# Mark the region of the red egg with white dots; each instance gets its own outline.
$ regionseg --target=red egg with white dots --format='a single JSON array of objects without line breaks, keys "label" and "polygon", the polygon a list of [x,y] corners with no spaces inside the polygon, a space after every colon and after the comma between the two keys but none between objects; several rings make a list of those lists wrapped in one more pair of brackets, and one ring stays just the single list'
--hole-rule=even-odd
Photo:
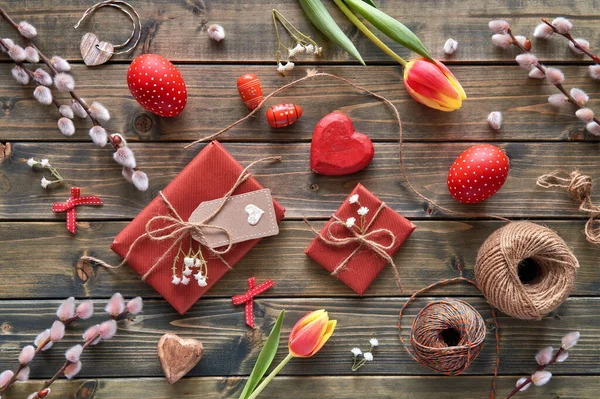
[{"label": "red egg with white dots", "polygon": [[187,92],[185,83],[181,74],[177,68],[169,61],[164,57],[154,54],[144,54],[139,56],[131,63],[127,73],[127,81],[130,92],[139,104],[149,111],[155,114],[166,117],[170,117],[178,115],[185,107],[187,100]]},{"label": "red egg with white dots", "polygon": [[493,145],[485,144],[472,146],[463,152],[454,162],[450,168],[448,175],[447,183],[450,194],[457,200],[463,203],[475,203],[483,201],[495,194],[503,185],[507,178],[509,170],[509,160],[505,153],[499,148]]}]

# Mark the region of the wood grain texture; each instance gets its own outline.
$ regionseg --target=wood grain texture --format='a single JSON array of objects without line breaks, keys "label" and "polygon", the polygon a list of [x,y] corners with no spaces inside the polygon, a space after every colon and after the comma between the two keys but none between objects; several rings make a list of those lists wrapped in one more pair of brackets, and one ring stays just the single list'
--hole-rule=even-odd
[{"label": "wood grain texture", "polygon": [[[82,207],[78,209],[78,220],[131,219],[172,180],[197,153],[202,145],[183,151],[183,144],[130,144],[136,155],[137,164],[149,175],[150,187],[147,192],[139,192],[121,177],[121,168],[112,159],[111,150],[96,147],[91,144],[61,143],[12,143],[10,156],[0,166],[0,219],[64,220],[64,216],[51,213],[51,203],[65,200],[69,195],[65,186],[44,191],[39,183],[43,173],[31,170],[25,162],[29,157],[41,158],[50,156],[51,163],[58,169],[69,184],[85,187],[81,195],[98,195],[105,204],[100,208]],[[494,197],[479,204],[471,205],[460,204],[449,195],[446,182],[448,169],[454,160],[470,143],[447,143],[435,145],[419,143],[406,145],[404,159],[411,180],[416,188],[439,204],[460,211],[478,212],[513,217],[537,217],[541,218],[562,217],[583,218],[576,205],[564,191],[539,189],[535,184],[537,177],[558,168],[569,170],[577,169],[596,178],[594,174],[598,164],[599,143],[514,143],[498,144],[510,158],[511,168],[507,182]],[[313,174],[309,169],[310,144],[304,143],[285,144],[226,144],[225,148],[241,163],[246,165],[255,160],[268,156],[281,155],[284,162],[256,168],[253,172],[262,185],[271,189],[274,197],[287,209],[286,218],[329,218],[357,183],[361,183],[395,210],[407,217],[432,217],[428,205],[407,189],[399,170],[397,144],[385,143],[375,144],[375,157],[371,164],[361,172],[335,178]],[[435,218],[448,218],[453,216],[434,212]]]},{"label": "wood grain texture", "polygon": [[[276,40],[271,18],[271,9],[277,8],[303,32],[314,37],[323,48],[324,55],[318,61],[359,64],[340,48],[330,43],[311,26],[295,0],[249,2],[242,0],[154,0],[150,1],[132,0],[131,4],[135,6],[142,18],[143,29],[141,43],[132,54],[115,57],[116,60],[130,60],[146,48],[174,61],[217,62],[275,61]],[[600,33],[596,28],[596,17],[600,11],[600,5],[594,2],[568,1],[555,0],[518,2],[502,0],[489,4],[485,2],[452,0],[445,1],[442,7],[437,0],[412,0],[400,2],[392,0],[378,0],[377,4],[381,10],[398,19],[416,33],[435,57],[455,61],[511,61],[517,53],[496,49],[490,42],[491,32],[487,26],[489,20],[500,18],[509,20],[517,34],[530,36],[542,17],[566,16],[575,23],[576,34],[596,43],[600,42]],[[26,19],[37,27],[40,34],[38,44],[50,54],[58,54],[73,60],[80,60],[79,45],[81,36],[88,31],[96,33],[100,39],[109,41],[114,44],[121,43],[132,31],[126,16],[115,10],[105,9],[92,16],[76,30],[72,28],[90,3],[79,0],[57,1],[33,0],[23,4],[4,2],[9,14],[17,21]],[[351,24],[331,2],[325,2],[332,15],[346,34],[355,44],[367,63],[378,62],[394,63],[391,59],[374,45]],[[534,49],[542,59],[576,61],[583,59],[571,54],[564,39],[553,38],[551,42],[534,41]],[[220,44],[209,39],[206,30],[211,23],[220,23],[226,30],[226,39]],[[449,36],[460,42],[458,50],[453,57],[445,57],[441,48]],[[387,39],[383,40],[403,57],[410,57],[411,53]],[[0,36],[11,37],[15,35],[6,24],[0,24]]]},{"label": "wood grain texture", "polygon": [[[126,222],[80,222],[76,237],[71,237],[62,223],[0,223],[0,299],[51,298],[62,299],[66,296],[108,298],[116,291],[130,297],[140,295],[148,299],[161,297],[128,266],[111,271],[78,262],[80,256],[87,253],[117,265],[121,259],[109,249],[114,236],[126,226]],[[259,282],[272,278],[277,284],[259,297],[358,297],[347,286],[328,274],[326,270],[303,254],[313,237],[302,222],[284,221],[280,226],[280,235],[264,239],[209,291],[206,298],[222,298],[245,292],[248,278],[255,276]],[[503,224],[489,221],[416,221],[417,229],[393,258],[399,268],[406,296],[436,281],[460,276],[459,268],[463,269],[462,276],[474,278],[473,269],[478,248],[489,235]],[[600,284],[598,249],[584,240],[582,221],[546,222],[541,223],[555,230],[572,248],[580,263],[580,267],[573,295],[597,295]],[[366,292],[366,296],[401,296],[396,286],[391,268],[387,266]],[[471,286],[458,285],[437,288],[431,295],[480,295]],[[37,253],[44,254],[43,263],[32,272],[32,256],[24,256],[24,249],[34,247]],[[321,228],[324,222],[315,222],[315,227]],[[200,300],[196,306],[202,308],[204,300]]]},{"label": "wood grain texture", "polygon": [[[340,399],[342,394],[344,399],[429,399],[433,398],[446,399],[456,399],[459,394],[461,399],[480,399],[486,396],[491,387],[490,377],[469,376],[449,377],[413,376],[378,376],[298,377],[286,377],[278,376],[264,392],[264,397],[279,398],[278,393],[285,392],[286,396],[304,399]],[[182,398],[199,399],[209,398],[214,399],[237,398],[243,389],[245,379],[240,377],[197,377],[184,379],[173,386],[169,386],[164,379],[158,378],[135,379],[131,378],[105,379],[79,379],[69,382],[61,380],[52,385],[52,394],[56,397],[79,399],[117,399],[137,397],[142,390],[146,399]],[[542,387],[536,387],[519,394],[519,398],[597,399],[597,393],[600,388],[600,378],[596,376],[590,377],[568,376],[554,376],[549,384]],[[41,380],[18,384],[6,394],[6,399],[17,399],[25,397],[43,384]],[[512,376],[498,378],[497,398],[511,391],[517,378]]]},{"label": "wood grain texture", "polygon": [[[441,141],[574,141],[585,140],[598,142],[599,138],[586,133],[584,124],[574,116],[574,107],[570,105],[556,108],[548,104],[547,97],[559,91],[546,82],[527,78],[526,71],[514,65],[477,67],[453,66],[452,70],[465,88],[468,98],[459,111],[448,113],[432,110],[414,101],[404,89],[400,67],[378,66],[363,68],[343,66],[323,66],[318,69],[344,77],[390,99],[398,108],[403,120],[406,141],[436,142]],[[108,107],[113,118],[105,125],[111,130],[124,133],[128,141],[192,141],[214,133],[247,114],[248,110],[239,96],[236,86],[237,77],[251,71],[259,76],[265,94],[305,74],[305,68],[299,65],[289,77],[278,76],[273,66],[245,65],[179,65],[186,83],[189,97],[186,109],[176,118],[161,118],[148,113],[131,97],[126,82],[127,65],[107,65],[91,69],[76,64],[73,68],[78,94],[89,100],[98,100]],[[250,120],[222,136],[220,141],[247,141],[272,142],[310,141],[315,124],[329,112],[340,111],[351,117],[357,131],[367,134],[375,141],[398,141],[398,128],[393,112],[380,101],[329,78],[321,78],[302,83],[270,101],[269,105],[288,102],[300,105],[304,111],[300,120],[286,129],[271,129],[265,117],[266,107]],[[33,85],[22,86],[11,78],[12,63],[0,64],[0,76],[4,82],[0,88],[0,140],[13,141],[35,140],[54,141],[81,141],[89,144],[89,121],[76,120],[77,132],[70,138],[65,138],[57,129],[58,112],[55,107],[41,105],[32,97]],[[590,108],[597,110],[600,106],[600,90],[597,83],[589,77],[585,66],[563,67],[567,87],[579,87],[591,95]],[[504,119],[503,128],[498,132],[491,131],[486,118],[493,111],[502,111]]]},{"label": "wood grain texture", "polygon": [[[121,323],[116,337],[84,351],[81,377],[157,377],[163,375],[157,356],[157,342],[164,333],[171,332],[183,338],[193,338],[202,341],[204,348],[203,360],[190,372],[189,376],[225,376],[248,375],[280,311],[286,309],[279,351],[274,361],[279,363],[287,353],[287,338],[293,325],[307,312],[322,308],[327,309],[331,318],[338,321],[335,334],[315,357],[290,362],[281,375],[351,375],[351,347],[368,345],[368,339],[376,335],[381,345],[375,352],[376,361],[361,369],[361,373],[383,375],[435,375],[432,371],[409,358],[399,341],[397,323],[399,310],[406,300],[402,298],[302,298],[256,299],[254,308],[256,327],[253,331],[245,325],[243,309],[232,305],[230,299],[207,299],[181,317],[163,300],[150,300],[145,303],[144,314],[129,324]],[[583,335],[577,347],[571,351],[570,361],[553,367],[553,372],[559,374],[600,374],[598,339],[600,332],[595,316],[600,310],[600,298],[571,298],[558,309],[538,322],[523,321],[503,316],[499,317],[501,332],[501,373],[505,375],[523,374],[535,369],[534,356],[539,349],[548,345],[559,346],[562,335],[574,329],[579,330]],[[59,301],[1,301],[0,306],[0,317],[4,332],[0,337],[1,369],[13,367],[21,347],[33,341],[38,332],[51,326]],[[64,351],[79,341],[86,325],[106,319],[100,312],[106,302],[98,301],[97,314],[89,321],[69,329],[65,340],[43,355],[31,365],[32,375],[42,378],[50,376],[64,361]],[[492,332],[488,331],[486,343],[479,356],[466,371],[464,375],[491,375],[495,362],[495,346]],[[482,298],[454,297],[466,300],[480,312],[489,327],[493,325],[489,307]],[[414,315],[433,298],[425,297],[416,300],[406,311],[403,326],[410,326]],[[408,337],[409,329],[403,327],[403,334]]]}]

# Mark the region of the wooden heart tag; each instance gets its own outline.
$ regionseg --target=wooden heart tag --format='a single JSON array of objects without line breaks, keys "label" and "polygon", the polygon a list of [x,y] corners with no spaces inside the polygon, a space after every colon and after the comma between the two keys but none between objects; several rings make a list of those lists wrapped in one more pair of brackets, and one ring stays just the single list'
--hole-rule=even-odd
[{"label": "wooden heart tag", "polygon": [[88,66],[95,66],[103,64],[111,58],[113,54],[114,48],[112,44],[104,41],[100,42],[96,35],[94,33],[88,32],[82,38],[80,44],[80,52],[85,64]]},{"label": "wooden heart tag", "polygon": [[167,333],[161,337],[158,343],[158,354],[164,374],[169,384],[173,384],[187,374],[201,360],[203,353],[203,346],[200,341],[193,339],[183,339],[174,334]]}]

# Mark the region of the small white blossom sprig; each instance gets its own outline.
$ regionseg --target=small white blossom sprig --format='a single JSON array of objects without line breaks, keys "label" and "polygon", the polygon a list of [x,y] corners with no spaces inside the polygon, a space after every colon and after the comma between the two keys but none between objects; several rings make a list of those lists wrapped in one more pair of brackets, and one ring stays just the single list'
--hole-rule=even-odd
[{"label": "small white blossom sprig", "polygon": [[45,178],[47,177],[42,177],[41,182],[41,186],[46,189],[53,184],[61,184],[64,180],[56,168],[51,165],[48,159],[43,159],[39,160],[39,161],[33,158],[29,158],[27,161],[27,165],[31,167],[32,169],[36,167],[44,168],[49,170],[54,180],[49,180]]},{"label": "small white blossom sprig", "polygon": [[[126,145],[125,140],[115,140],[114,136],[123,137],[118,134],[110,134],[101,124],[110,120],[110,113],[100,102],[94,101],[89,105],[74,91],[75,81],[70,74],[71,66],[66,60],[58,56],[46,57],[32,41],[37,35],[35,27],[25,21],[18,23],[11,19],[4,9],[0,6],[0,14],[21,36],[26,45],[25,50],[11,39],[0,39],[0,50],[8,54],[16,65],[12,70],[12,74],[16,81],[24,85],[32,82],[37,85],[32,95],[42,104],[56,106],[60,115],[57,124],[61,133],[66,136],[72,136],[75,132],[74,117],[85,118],[89,117],[93,125],[89,132],[90,137],[97,146],[105,147],[109,142],[116,151],[113,155],[114,160],[123,167],[122,176],[142,192],[148,188],[148,176],[137,167],[133,153],[129,148],[122,150]],[[68,93],[72,99],[69,105],[60,103],[53,95],[52,90],[53,85],[56,90]],[[25,63],[37,64],[41,61],[46,66],[47,72],[42,66],[34,71],[28,68]]]},{"label": "small white blossom sprig", "polygon": [[[191,280],[192,275],[200,287],[207,287],[208,271],[208,264],[204,258],[202,252],[200,245],[196,251],[193,250],[194,240],[190,235],[189,249],[187,253],[183,250],[183,245],[181,241],[178,252],[174,259],[172,270],[172,284],[177,285],[188,285]],[[181,275],[178,275],[178,268],[177,268],[180,255],[183,256],[183,262]],[[197,269],[195,275],[193,269]]]},{"label": "small white blossom sprig", "polygon": [[93,301],[87,300],[76,306],[74,297],[70,297],[61,303],[56,313],[58,320],[54,321],[51,328],[45,330],[38,334],[34,341],[34,345],[28,345],[23,348],[19,356],[19,365],[16,371],[6,370],[0,374],[0,397],[17,381],[25,381],[29,379],[30,370],[29,365],[39,353],[50,349],[53,345],[64,337],[65,332],[65,328],[77,320],[85,320],[90,318],[94,312]]},{"label": "small white blossom sprig", "polygon": [[366,220],[366,216],[369,212],[369,208],[361,205],[358,194],[354,194],[348,200],[350,204],[356,204],[360,207],[358,208],[357,213],[360,218],[360,225],[356,225],[356,218],[352,217],[348,218],[345,223],[348,229],[356,228],[361,234],[365,234]]},{"label": "small white blossom sprig", "polygon": [[590,45],[589,41],[583,38],[574,38],[571,34],[573,25],[567,18],[559,17],[550,22],[542,17],[543,22],[536,27],[534,33],[534,37],[541,39],[550,39],[554,33],[564,37],[569,40],[569,47],[573,53],[580,55],[584,54],[593,60],[595,64],[589,66],[589,73],[592,78],[598,80],[600,79],[600,58],[590,51]]},{"label": "small white blossom sprig", "polygon": [[[283,75],[289,73],[296,65],[290,60],[299,55],[305,54],[310,55],[320,55],[323,49],[312,39],[298,30],[292,23],[277,10],[273,8],[272,13],[273,22],[278,43],[276,55],[277,71]],[[287,32],[292,40],[291,44],[287,47],[282,41],[279,33],[278,22]]]},{"label": "small white blossom sprig", "polygon": [[580,337],[580,333],[576,331],[566,334],[562,339],[561,346],[555,354],[551,345],[539,351],[535,357],[538,366],[533,374],[528,377],[523,377],[518,380],[515,387],[506,398],[507,399],[511,398],[519,392],[522,392],[528,389],[532,383],[537,386],[542,386],[549,382],[552,376],[551,372],[544,370],[550,365],[563,362],[567,359],[569,355],[567,351],[576,345]]},{"label": "small white blossom sprig", "polygon": [[109,315],[109,319],[101,323],[88,328],[83,334],[83,344],[79,344],[72,347],[65,352],[66,361],[58,370],[53,377],[46,381],[41,389],[29,395],[27,399],[40,399],[46,397],[50,392],[50,386],[59,378],[63,376],[70,380],[76,376],[82,368],[81,355],[88,347],[110,339],[117,333],[117,321],[128,319],[142,311],[143,307],[143,302],[141,297],[137,297],[131,300],[126,304],[123,297],[120,293],[115,293],[108,302],[105,309],[106,313]]},{"label": "small white blossom sprig", "polygon": [[[526,38],[522,36],[515,36],[511,30],[509,23],[504,20],[495,20],[489,22],[490,29],[495,33],[492,37],[492,42],[499,47],[505,49],[513,45],[520,49],[522,53],[516,57],[517,63],[523,68],[529,71],[529,77],[537,79],[545,79],[556,87],[561,92],[551,95],[548,99],[549,103],[555,106],[559,106],[568,102],[574,105],[578,108],[575,114],[577,118],[586,123],[586,130],[596,136],[600,136],[600,120],[596,117],[591,109],[586,107],[589,97],[584,91],[578,88],[572,88],[568,91],[563,85],[565,78],[563,73],[559,68],[547,67],[540,63],[535,55],[530,52],[531,48],[531,42]],[[567,24],[564,19],[558,23],[559,30],[564,31],[562,24]],[[557,25],[557,20],[553,20],[553,24]]]},{"label": "small white blossom sprig", "polygon": [[363,352],[360,348],[356,347],[351,349],[351,351],[353,358],[353,365],[351,369],[352,372],[359,370],[362,366],[368,362],[370,362],[374,360],[373,353],[375,348],[379,346],[379,342],[376,338],[369,339],[370,347],[369,351]]}]

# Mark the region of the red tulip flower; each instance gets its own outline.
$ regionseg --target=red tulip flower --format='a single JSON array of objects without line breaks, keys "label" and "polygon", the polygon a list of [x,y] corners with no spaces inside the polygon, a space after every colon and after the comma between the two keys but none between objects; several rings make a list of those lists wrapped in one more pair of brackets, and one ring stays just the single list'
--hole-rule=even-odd
[{"label": "red tulip flower", "polygon": [[404,67],[404,81],[405,87],[409,94],[417,101],[429,107],[443,111],[448,112],[456,110],[460,108],[463,100],[467,98],[466,93],[456,78],[445,65],[438,61],[432,62],[424,58],[420,58],[408,62]]},{"label": "red tulip flower", "polygon": [[310,357],[319,351],[331,336],[335,328],[337,320],[329,320],[328,314],[323,308],[308,314],[298,321],[291,331],[289,339],[289,350],[291,355],[295,357]]}]

